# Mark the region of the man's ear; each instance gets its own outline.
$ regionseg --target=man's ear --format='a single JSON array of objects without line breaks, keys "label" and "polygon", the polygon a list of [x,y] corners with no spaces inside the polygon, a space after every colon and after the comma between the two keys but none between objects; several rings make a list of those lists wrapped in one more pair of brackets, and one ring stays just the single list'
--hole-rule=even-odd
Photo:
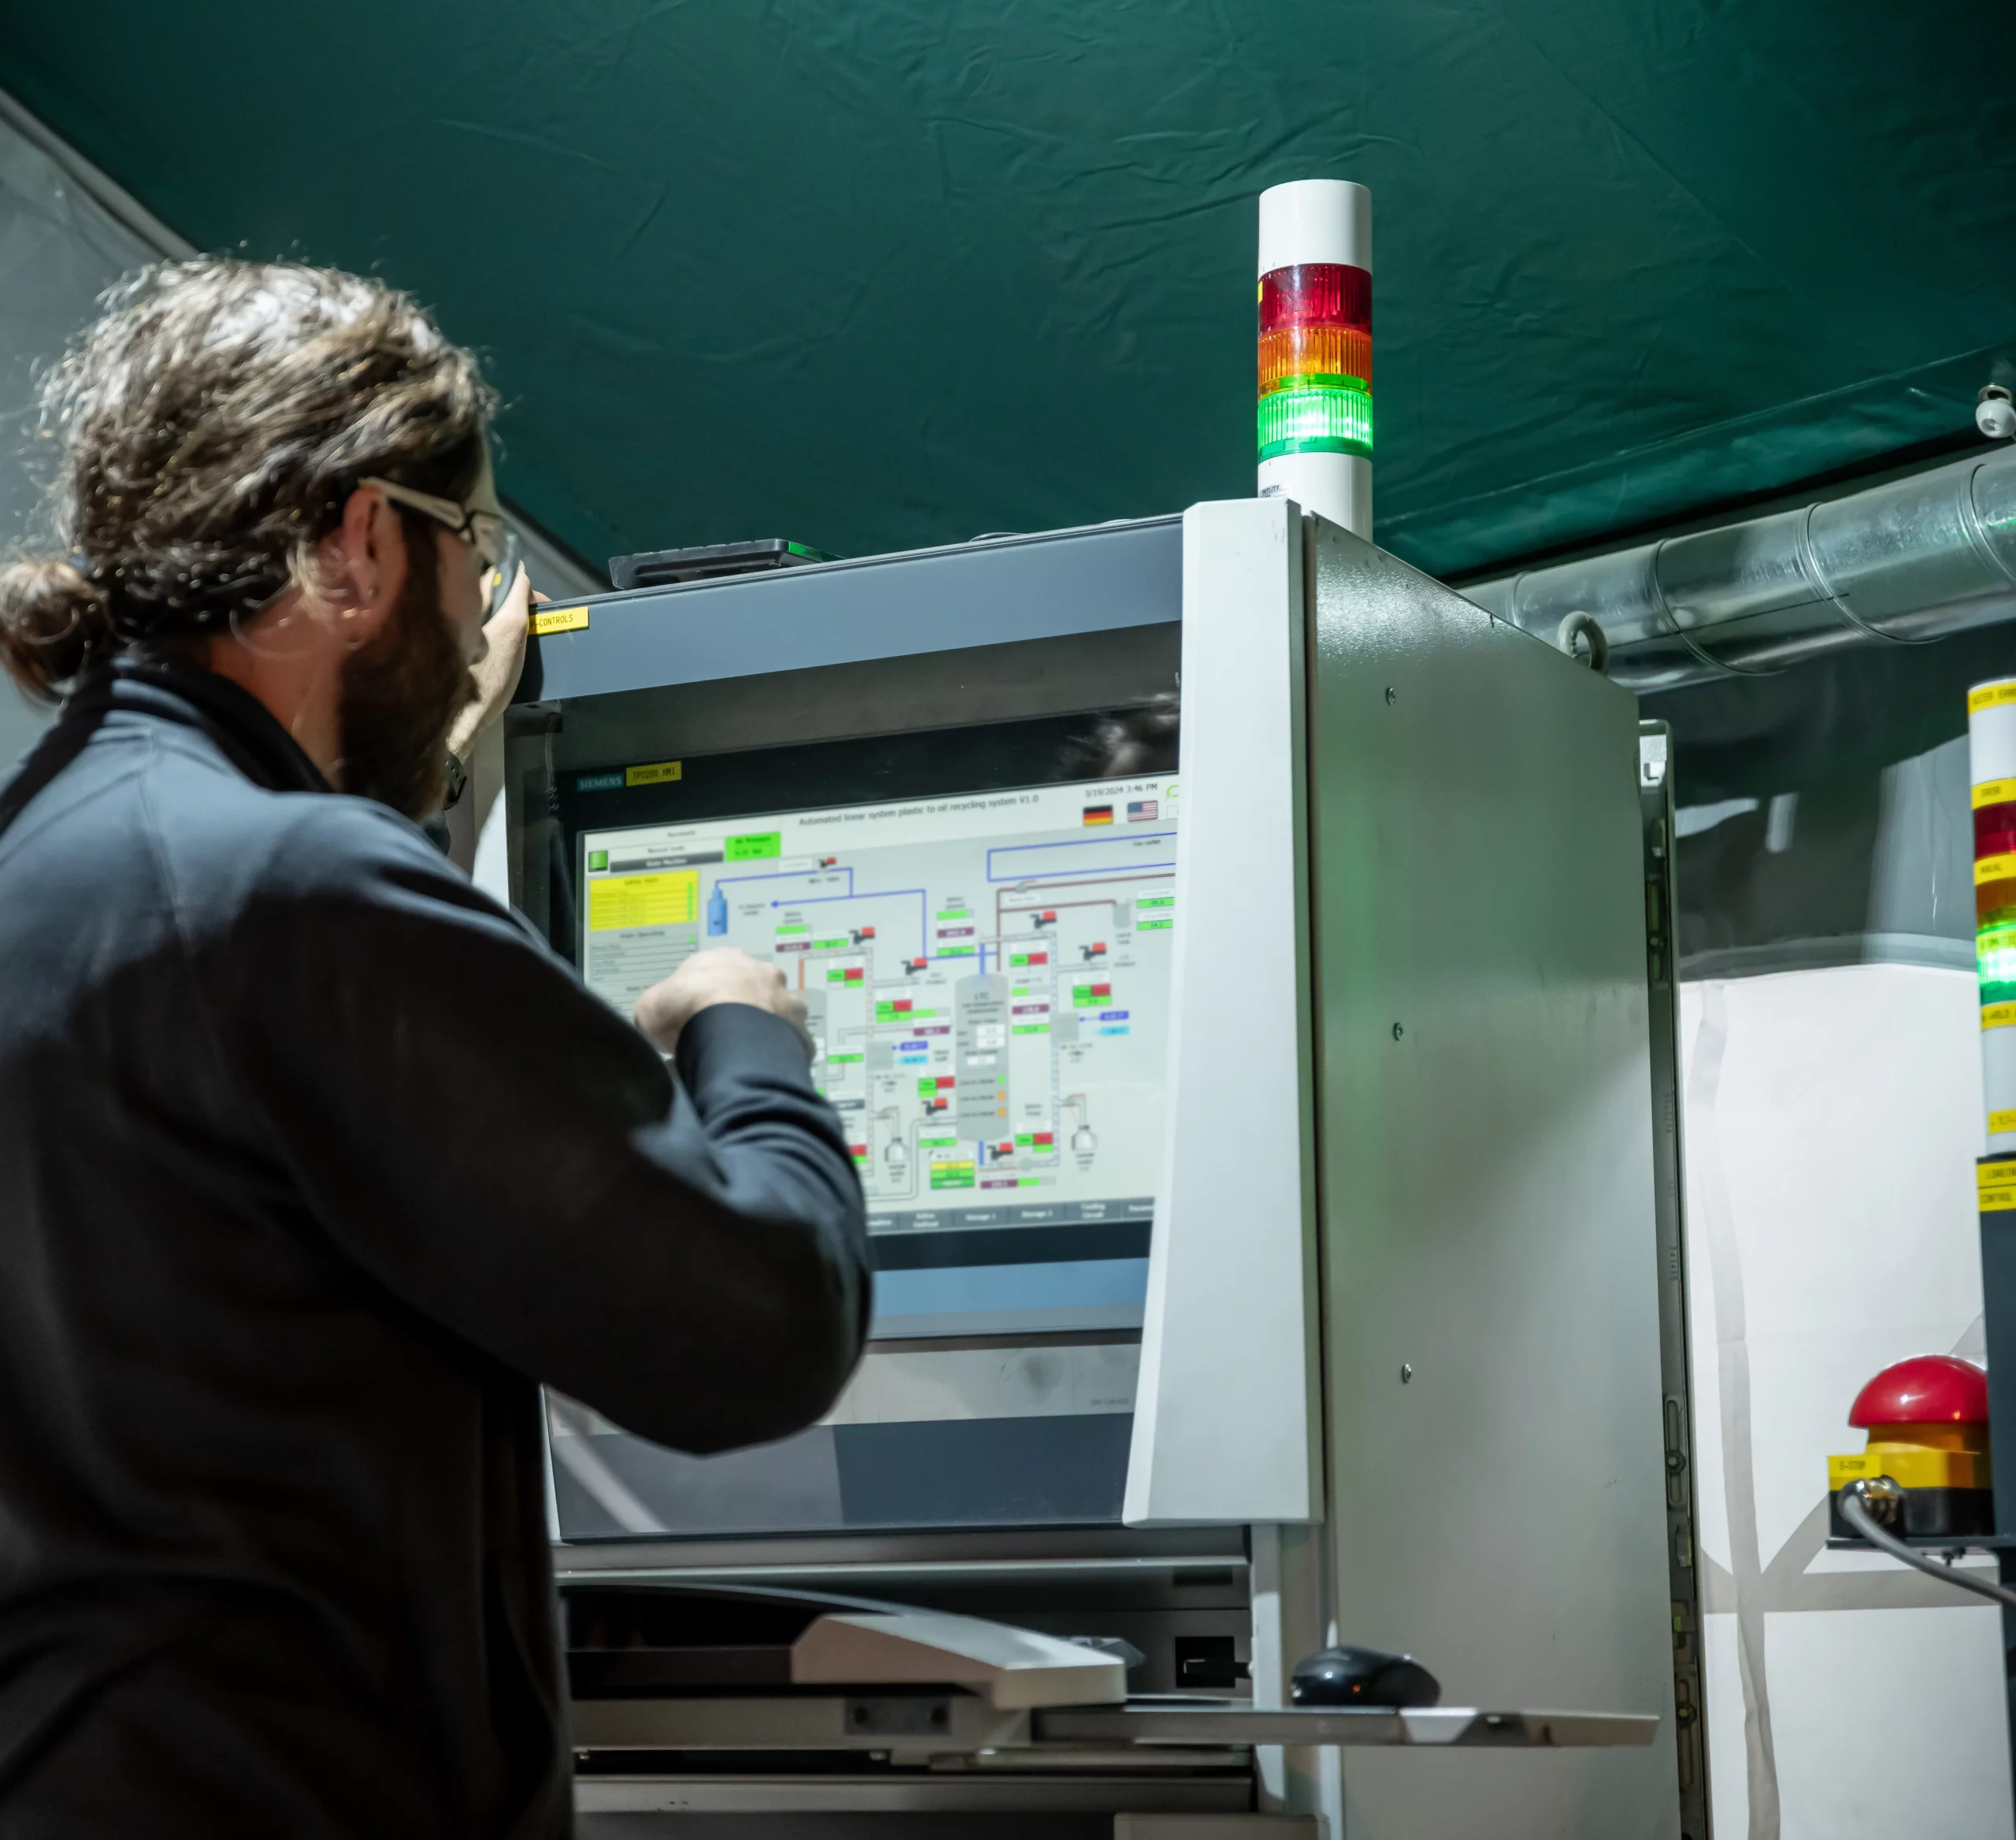
[{"label": "man's ear", "polygon": [[338,527],[322,539],[317,550],[317,597],[324,602],[331,623],[352,649],[367,642],[384,626],[403,589],[408,563],[403,523],[397,511],[378,487],[362,485],[350,494]]}]

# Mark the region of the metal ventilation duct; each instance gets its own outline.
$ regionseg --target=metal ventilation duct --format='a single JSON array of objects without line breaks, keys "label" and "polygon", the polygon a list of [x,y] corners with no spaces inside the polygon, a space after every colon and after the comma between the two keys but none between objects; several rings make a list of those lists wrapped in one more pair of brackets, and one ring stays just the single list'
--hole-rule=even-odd
[{"label": "metal ventilation duct", "polygon": [[2016,448],[2008,447],[1831,501],[1475,585],[1462,591],[1480,607],[1552,642],[1570,613],[1593,614],[1608,638],[1610,676],[1641,692],[1665,689],[1721,676],[1770,672],[1840,648],[1873,642],[1920,643],[2016,616]]}]

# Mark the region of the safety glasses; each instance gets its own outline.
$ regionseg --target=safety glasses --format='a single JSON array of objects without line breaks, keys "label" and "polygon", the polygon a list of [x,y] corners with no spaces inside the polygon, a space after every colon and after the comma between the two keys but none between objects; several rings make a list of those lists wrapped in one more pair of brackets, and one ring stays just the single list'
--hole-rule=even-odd
[{"label": "safety glasses", "polygon": [[[378,488],[389,500],[432,518],[469,544],[483,571],[497,570],[504,559],[510,531],[508,524],[496,505],[492,489],[490,505],[464,503],[428,494],[378,476],[362,478],[358,483]],[[484,479],[479,482],[477,497],[480,499],[488,483],[487,467]]]}]

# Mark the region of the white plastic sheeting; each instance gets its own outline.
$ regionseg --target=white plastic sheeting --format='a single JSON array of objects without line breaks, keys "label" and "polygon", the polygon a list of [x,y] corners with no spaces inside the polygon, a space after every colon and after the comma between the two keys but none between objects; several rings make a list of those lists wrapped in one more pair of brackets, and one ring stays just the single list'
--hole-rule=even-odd
[{"label": "white plastic sheeting", "polygon": [[[0,113],[0,552],[44,537],[32,524],[41,480],[35,463],[31,405],[39,374],[91,315],[97,297],[122,273],[154,257],[159,252],[76,183],[50,155]],[[0,683],[0,765],[11,761],[46,723],[48,713],[31,706],[9,683]]]},{"label": "white plastic sheeting", "polygon": [[1881,1367],[1917,1352],[1981,1353],[1981,1290],[1973,1178],[1980,1105],[1976,983],[1972,972],[1888,962],[1695,983],[1682,987],[1681,1036],[1699,1516],[1713,1812],[1718,1840],[1866,1840],[1910,1832],[1953,1840],[2007,1840],[2012,1819],[1997,1611],[1881,1557],[1825,1551],[1825,1457],[1863,1441],[1844,1421],[1856,1391]]},{"label": "white plastic sheeting", "polygon": [[[35,524],[42,480],[32,425],[32,401],[40,376],[93,314],[98,298],[117,279],[152,260],[193,253],[190,246],[0,93],[0,555],[24,543],[44,545],[49,538]],[[525,558],[535,587],[556,598],[602,591],[607,583],[534,531],[521,528]],[[0,768],[11,762],[50,720],[49,711],[30,704],[7,681],[0,681]]]}]

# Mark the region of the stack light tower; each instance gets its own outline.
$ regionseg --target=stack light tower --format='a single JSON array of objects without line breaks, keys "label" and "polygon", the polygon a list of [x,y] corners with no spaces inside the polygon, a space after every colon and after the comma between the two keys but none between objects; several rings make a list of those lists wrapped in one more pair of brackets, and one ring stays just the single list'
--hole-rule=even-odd
[{"label": "stack light tower", "polygon": [[1974,843],[1977,958],[1987,1153],[1997,1160],[2016,1157],[2016,679],[2003,679],[1975,686],[1969,694],[1969,735]]},{"label": "stack light tower", "polygon": [[[1973,817],[1983,1100],[1984,1152],[1976,1166],[1982,1283],[1987,1433],[1965,1442],[1987,1446],[1986,1475],[1976,1469],[1975,1487],[1987,1486],[1992,1533],[2000,1541],[2016,1535],[2016,677],[1976,684],[1968,694],[1970,801]],[[2016,1588],[2016,1546],[2003,1546],[1996,1554],[2001,1585]],[[2007,1704],[2010,1757],[2016,1760],[2016,1675],[2011,1675]],[[2016,1652],[2016,1610],[2003,1607],[2002,1646]],[[1909,1495],[1903,1505],[1908,1531]]]},{"label": "stack light tower", "polygon": [[1258,488],[1261,496],[1283,495],[1369,540],[1372,534],[1372,346],[1371,198],[1367,188],[1348,181],[1313,179],[1275,186],[1260,194],[1258,250]]}]

